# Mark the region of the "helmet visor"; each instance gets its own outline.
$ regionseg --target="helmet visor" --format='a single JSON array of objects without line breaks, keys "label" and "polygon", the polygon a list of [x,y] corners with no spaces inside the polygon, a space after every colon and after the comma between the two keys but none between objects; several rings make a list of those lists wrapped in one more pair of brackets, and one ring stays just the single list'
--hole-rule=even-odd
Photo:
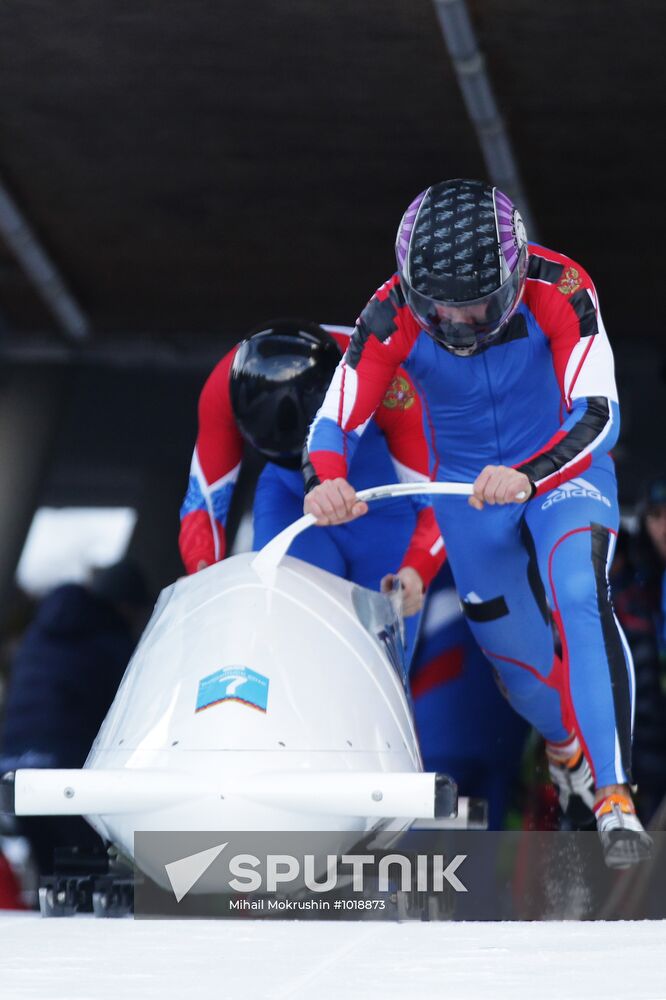
[{"label": "helmet visor", "polygon": [[402,276],[401,281],[408,306],[425,331],[453,353],[470,354],[481,349],[497,337],[519,303],[525,283],[527,256],[527,249],[523,246],[515,270],[500,287],[487,295],[470,301],[454,303],[441,301],[418,292]]}]

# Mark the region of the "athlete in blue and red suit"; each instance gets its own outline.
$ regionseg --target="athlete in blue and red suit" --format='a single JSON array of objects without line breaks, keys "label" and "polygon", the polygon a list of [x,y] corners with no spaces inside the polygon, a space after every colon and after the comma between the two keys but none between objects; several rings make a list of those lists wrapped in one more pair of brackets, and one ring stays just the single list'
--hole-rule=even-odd
[{"label": "athlete in blue and red suit", "polygon": [[446,562],[429,587],[416,647],[411,665],[410,680],[415,723],[425,771],[444,772],[454,779],[461,794],[487,801],[488,829],[501,830],[505,824],[516,788],[519,784],[523,750],[530,727],[511,707],[499,689],[489,664],[473,637],[456,592],[450,566]]},{"label": "athlete in blue and red suit", "polygon": [[[322,402],[327,385],[349,341],[350,329],[325,330],[317,324],[283,319],[265,326],[234,347],[217,365],[204,385],[198,404],[199,425],[187,493],[181,509],[180,550],[188,574],[224,558],[226,551],[226,521],[246,441],[269,460],[258,479],[253,508],[254,548],[260,548],[302,514],[304,487],[300,467],[307,426]],[[292,542],[290,554],[370,589],[388,588],[396,575],[402,587],[407,663],[412,652],[425,589],[445,559],[444,544],[430,503],[416,497],[383,501],[375,505],[366,523],[342,525],[325,532],[309,530]],[[358,490],[396,480],[396,471],[404,481],[427,478],[429,455],[423,428],[422,402],[408,375],[399,368],[392,376],[360,443],[357,432],[341,433],[338,444],[350,456],[350,480]]]},{"label": "athlete in blue and red suit", "polygon": [[[473,497],[442,497],[435,506],[458,591],[476,640],[496,670],[514,708],[546,738],[551,773],[564,808],[593,807],[607,863],[621,868],[648,855],[651,842],[635,815],[629,786],[634,687],[632,659],[610,603],[607,572],[618,528],[616,481],[609,451],[618,436],[619,414],[612,354],[600,314],[596,289],[583,267],[561,254],[528,243],[520,215],[504,193],[479,181],[459,180],[438,183],[416,197],[403,216],[396,243],[398,270],[374,295],[362,313],[309,435],[304,472],[309,488],[304,509],[316,515],[320,524],[337,523],[365,512],[346,480],[346,460],[334,437],[362,426],[374,412],[400,364],[425,398],[424,424],[431,451],[431,475],[438,480],[472,481]],[[561,637],[562,658],[554,652],[552,619]]]}]

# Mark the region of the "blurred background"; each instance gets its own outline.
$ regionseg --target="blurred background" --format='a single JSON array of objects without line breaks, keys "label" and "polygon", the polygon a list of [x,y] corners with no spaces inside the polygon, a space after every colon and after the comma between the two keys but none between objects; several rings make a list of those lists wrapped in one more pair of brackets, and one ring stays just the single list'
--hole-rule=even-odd
[{"label": "blurred background", "polygon": [[393,239],[402,211],[420,189],[449,176],[485,177],[516,196],[533,239],[581,261],[595,280],[617,364],[624,427],[616,453],[623,509],[630,516],[647,478],[663,471],[666,416],[663,272],[663,132],[666,74],[663,46],[666,10],[661,0],[561,0],[555,5],[519,0],[253,0],[189,0],[188,4],[164,0],[4,0],[0,7],[0,625],[5,653],[30,618],[30,601],[64,580],[86,581],[91,570],[130,555],[154,593],[182,572],[177,549],[178,509],[185,490],[195,432],[197,394],[214,363],[254,325],[274,316],[299,314],[323,323],[351,325],[376,286],[393,273]]},{"label": "blurred background", "polygon": [[403,209],[420,188],[448,176],[485,176],[516,193],[537,240],[582,262],[597,283],[608,332],[616,351],[624,429],[617,452],[622,498],[630,506],[663,451],[661,437],[666,415],[662,285],[663,163],[659,150],[666,88],[663,42],[666,12],[659,0],[563,0],[552,6],[523,0],[416,0],[258,1],[86,0],[3,0],[0,16],[0,591],[6,594],[37,508],[124,508],[131,549],[158,588],[178,575],[177,518],[194,437],[197,393],[214,362],[253,325],[276,315],[301,314],[326,323],[351,324],[376,286],[393,271],[393,238]]}]

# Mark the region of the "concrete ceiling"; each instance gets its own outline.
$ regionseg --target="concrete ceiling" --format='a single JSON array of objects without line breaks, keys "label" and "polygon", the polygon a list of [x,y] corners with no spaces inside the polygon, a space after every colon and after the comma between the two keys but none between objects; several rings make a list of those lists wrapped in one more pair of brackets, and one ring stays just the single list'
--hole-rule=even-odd
[{"label": "concrete ceiling", "polygon": [[[283,1],[135,0],[5,0],[0,7],[0,173],[100,334],[219,334],[223,344],[271,314],[298,313],[333,322],[351,323],[373,289],[393,270],[392,241],[402,209],[419,188],[445,176],[484,175],[483,161],[459,91],[430,0],[291,0]],[[613,338],[660,338],[659,257],[661,162],[654,143],[663,123],[666,65],[662,55],[666,10],[660,0],[563,0],[551,5],[525,0],[475,0],[469,6],[500,106],[508,124],[542,241],[582,261],[598,283],[610,333]],[[0,256],[0,309],[6,329],[26,331],[48,329],[53,323],[6,253]]]}]

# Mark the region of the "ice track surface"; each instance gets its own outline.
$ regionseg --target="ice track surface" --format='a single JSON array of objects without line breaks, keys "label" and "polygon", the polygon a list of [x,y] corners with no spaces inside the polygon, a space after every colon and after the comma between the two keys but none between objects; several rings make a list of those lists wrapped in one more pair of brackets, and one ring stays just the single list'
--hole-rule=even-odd
[{"label": "ice track surface", "polygon": [[5,1000],[175,1000],[190,996],[205,1000],[286,1000],[315,997],[319,1000],[442,998],[458,1000],[666,1000],[666,922],[553,923],[406,923],[402,924],[227,921],[167,921],[99,920],[83,916],[70,919],[42,920],[37,915],[0,913],[0,996]]}]

